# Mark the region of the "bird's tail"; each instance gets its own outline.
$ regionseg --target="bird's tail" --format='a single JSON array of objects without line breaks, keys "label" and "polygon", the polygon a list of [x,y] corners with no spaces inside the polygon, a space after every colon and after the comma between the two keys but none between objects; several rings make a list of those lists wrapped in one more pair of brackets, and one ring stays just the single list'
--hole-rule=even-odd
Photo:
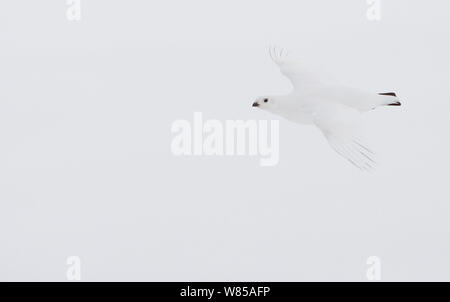
[{"label": "bird's tail", "polygon": [[383,100],[382,105],[389,106],[401,106],[401,103],[396,94],[397,93],[392,92],[389,92],[385,93],[378,93],[378,95],[383,96]]}]

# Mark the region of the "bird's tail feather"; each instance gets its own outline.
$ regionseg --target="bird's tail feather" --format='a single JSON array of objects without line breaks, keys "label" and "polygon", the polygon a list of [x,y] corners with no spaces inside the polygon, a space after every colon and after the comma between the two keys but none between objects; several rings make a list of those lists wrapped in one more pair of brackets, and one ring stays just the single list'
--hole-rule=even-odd
[{"label": "bird's tail feather", "polygon": [[378,93],[378,95],[385,97],[385,100],[382,105],[391,106],[401,106],[401,103],[397,97],[396,93],[392,92],[389,92],[385,93]]},{"label": "bird's tail feather", "polygon": [[394,92],[389,92],[385,93],[379,93],[379,95],[386,96],[390,96],[397,97],[396,93]]}]

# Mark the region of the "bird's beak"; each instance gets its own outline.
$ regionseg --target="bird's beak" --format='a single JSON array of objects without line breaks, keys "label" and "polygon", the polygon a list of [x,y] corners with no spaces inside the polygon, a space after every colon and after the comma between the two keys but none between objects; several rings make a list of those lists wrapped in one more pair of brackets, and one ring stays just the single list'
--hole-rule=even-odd
[{"label": "bird's beak", "polygon": [[259,106],[258,102],[254,102],[252,105],[252,107],[258,107]]}]

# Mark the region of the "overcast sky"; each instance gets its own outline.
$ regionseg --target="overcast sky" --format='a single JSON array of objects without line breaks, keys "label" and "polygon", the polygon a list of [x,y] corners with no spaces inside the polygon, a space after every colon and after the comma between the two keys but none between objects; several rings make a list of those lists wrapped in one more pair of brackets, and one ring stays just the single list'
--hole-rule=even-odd
[{"label": "overcast sky", "polygon": [[[450,5],[449,1],[381,0],[381,20],[367,20],[367,1],[207,0],[130,1],[81,0],[81,21],[68,21],[65,1],[9,0],[0,3],[0,281],[65,281],[67,256],[79,256],[83,281],[365,281],[368,256],[380,258],[383,281],[450,281],[450,200],[448,191],[450,107]],[[251,108],[252,101],[259,95],[287,93],[291,86],[270,59],[267,51],[270,43],[285,47],[349,85],[378,92],[396,91],[404,106],[385,108],[366,114],[368,133],[381,163],[374,173],[362,173],[332,151],[317,130],[280,119],[280,161],[275,167],[260,167],[258,158],[249,156],[207,157],[175,157],[171,151],[171,124],[178,119],[192,121],[194,112],[202,112],[205,119],[230,120],[279,119],[266,112]]]}]

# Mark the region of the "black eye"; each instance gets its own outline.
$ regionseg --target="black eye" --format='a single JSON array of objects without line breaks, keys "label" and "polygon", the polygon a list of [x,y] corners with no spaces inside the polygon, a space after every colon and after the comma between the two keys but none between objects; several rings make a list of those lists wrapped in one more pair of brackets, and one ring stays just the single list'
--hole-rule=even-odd
[{"label": "black eye", "polygon": [[268,101],[267,97],[265,100],[264,98],[264,102],[267,103]]}]

